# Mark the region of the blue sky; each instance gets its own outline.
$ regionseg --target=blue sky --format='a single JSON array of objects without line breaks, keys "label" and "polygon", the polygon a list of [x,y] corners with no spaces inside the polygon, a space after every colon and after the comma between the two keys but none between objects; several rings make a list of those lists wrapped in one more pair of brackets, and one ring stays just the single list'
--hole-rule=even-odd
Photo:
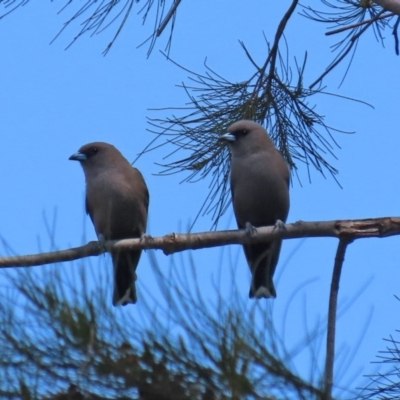
[{"label": "blue sky", "polygon": [[[168,111],[148,111],[152,108],[183,105],[188,99],[176,85],[186,80],[188,74],[165,60],[158,50],[163,49],[167,41],[167,30],[158,42],[150,58],[146,58],[147,47],[136,48],[151,34],[152,22],[141,27],[141,19],[134,13],[107,56],[101,55],[113,33],[112,28],[99,35],[82,37],[68,51],[63,50],[78,31],[77,23],[68,29],[50,46],[51,41],[71,14],[70,10],[57,14],[61,6],[51,2],[31,2],[0,21],[0,69],[0,157],[1,183],[0,234],[18,255],[51,249],[43,214],[51,221],[56,211],[55,243],[57,248],[81,245],[85,234],[88,241],[96,238],[89,218],[84,215],[84,179],[80,166],[67,160],[82,144],[97,140],[113,143],[131,162],[152,138],[146,117],[167,117]],[[384,49],[370,33],[362,40],[344,84],[339,88],[344,66],[340,67],[323,81],[329,91],[360,99],[373,105],[374,109],[360,104],[322,95],[312,100],[330,125],[348,131],[356,131],[354,135],[337,134],[335,138],[340,145],[334,165],[340,170],[339,179],[343,190],[330,178],[325,179],[312,170],[312,183],[308,183],[306,166],[298,164],[302,187],[295,178],[291,191],[291,208],[288,221],[346,219],[399,215],[399,202],[400,140],[395,123],[400,82],[395,78],[398,65],[392,38],[388,29]],[[382,340],[400,327],[396,316],[400,306],[394,295],[399,295],[399,238],[357,240],[348,248],[340,288],[340,300],[343,304],[358,296],[338,321],[338,349],[341,357],[357,348],[343,380],[338,381],[342,387],[361,387],[363,374],[371,373],[376,367],[369,364],[385,345]],[[203,73],[203,59],[217,72],[233,81],[243,81],[253,72],[238,42],[242,39],[259,64],[265,59],[266,49],[262,31],[271,42],[277,25],[287,3],[271,6],[270,2],[256,1],[250,3],[206,0],[200,3],[181,2],[170,57],[190,69]],[[278,296],[274,305],[275,323],[280,326],[285,317],[291,322],[286,327],[295,342],[298,330],[304,329],[304,314],[311,325],[326,314],[331,272],[337,244],[335,239],[285,240],[276,276]],[[156,235],[185,230],[194,218],[208,189],[208,181],[191,184],[179,184],[184,176],[155,176],[166,150],[161,149],[142,156],[135,165],[142,171],[150,191],[149,234]],[[301,60],[308,51],[308,67],[305,84],[311,83],[332,59],[329,47],[337,39],[324,36],[324,26],[295,15],[290,22],[286,35],[290,48],[290,56]],[[220,250],[198,250],[193,254],[206,288],[209,277],[219,268],[229,269],[229,265],[220,265]],[[241,249],[236,245],[231,250],[238,258],[238,284],[243,296],[247,297],[250,278]],[[152,284],[148,258],[144,253],[138,271],[140,283],[147,287]],[[231,208],[221,223],[221,228],[236,228]],[[205,216],[195,225],[195,230],[201,231],[210,229],[211,220]],[[157,253],[160,264],[169,265],[169,258]],[[135,315],[135,307],[124,307],[123,312]],[[289,311],[285,307],[299,288]]]}]

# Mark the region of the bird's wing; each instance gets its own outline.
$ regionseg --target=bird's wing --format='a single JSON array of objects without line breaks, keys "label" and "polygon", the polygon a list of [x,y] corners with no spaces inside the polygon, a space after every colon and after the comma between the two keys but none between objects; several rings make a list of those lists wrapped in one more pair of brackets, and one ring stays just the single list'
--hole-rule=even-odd
[{"label": "bird's wing", "polygon": [[92,211],[90,207],[90,204],[89,204],[87,196],[85,198],[85,206],[86,212],[90,217],[92,221],[92,223],[94,223],[92,213]]}]

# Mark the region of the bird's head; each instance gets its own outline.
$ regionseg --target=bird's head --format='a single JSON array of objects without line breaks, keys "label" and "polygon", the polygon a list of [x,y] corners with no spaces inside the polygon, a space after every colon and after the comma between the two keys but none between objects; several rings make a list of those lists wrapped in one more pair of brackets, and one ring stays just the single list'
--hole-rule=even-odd
[{"label": "bird's head", "polygon": [[247,120],[241,120],[234,123],[228,127],[228,132],[220,136],[219,140],[227,142],[232,156],[243,154],[254,153],[258,151],[269,147],[270,146],[274,147],[273,143],[264,128],[259,124],[253,121]]},{"label": "bird's head", "polygon": [[113,166],[117,160],[123,158],[121,154],[113,145],[103,142],[92,142],[84,145],[75,153],[70,156],[69,160],[79,161],[83,168],[85,172],[99,170],[97,169],[106,167],[108,168]]}]

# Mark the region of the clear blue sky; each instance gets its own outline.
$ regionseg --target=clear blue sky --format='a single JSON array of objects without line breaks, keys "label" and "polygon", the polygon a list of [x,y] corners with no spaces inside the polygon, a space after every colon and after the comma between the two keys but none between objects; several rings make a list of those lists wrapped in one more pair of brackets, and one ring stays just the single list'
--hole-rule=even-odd
[{"label": "clear blue sky", "polygon": [[[140,17],[133,15],[107,56],[101,55],[113,33],[112,28],[95,37],[83,36],[68,51],[63,50],[78,31],[77,24],[71,27],[50,46],[51,41],[71,13],[68,9],[57,16],[60,6],[52,2],[32,2],[0,21],[0,157],[1,185],[0,234],[18,255],[51,249],[43,218],[44,213],[51,221],[56,210],[55,242],[58,249],[82,244],[84,232],[88,241],[96,238],[89,218],[84,215],[84,179],[80,166],[67,160],[82,144],[96,140],[113,143],[131,162],[153,137],[148,131],[147,117],[167,117],[169,111],[155,112],[149,108],[183,105],[187,100],[183,92],[174,85],[186,80],[187,74],[165,60],[158,50],[165,48],[168,32],[164,33],[150,58],[146,58],[147,47],[136,48],[151,32],[152,22],[142,27]],[[340,145],[334,165],[340,170],[339,178],[343,190],[331,178],[325,179],[312,170],[312,183],[308,183],[306,166],[298,164],[303,187],[295,179],[291,191],[291,208],[288,221],[345,219],[399,215],[400,139],[397,120],[400,82],[395,78],[399,60],[394,54],[392,37],[387,30],[384,50],[371,34],[360,44],[345,83],[338,88],[344,69],[344,65],[323,81],[330,91],[357,98],[372,104],[376,109],[326,96],[315,98],[316,106],[332,126],[357,133],[353,135],[336,134],[335,138]],[[393,295],[399,295],[400,262],[399,238],[359,240],[348,247],[340,289],[340,301],[345,304],[359,294],[339,320],[337,329],[339,365],[351,363],[339,383],[344,388],[362,386],[362,374],[370,373],[376,368],[368,364],[385,345],[382,339],[400,328],[397,316],[400,305]],[[258,63],[265,59],[266,49],[262,30],[270,41],[286,5],[260,1],[249,2],[209,1],[181,2],[170,57],[188,68],[202,73],[205,56],[212,69],[234,81],[242,81],[250,76],[252,69],[237,40],[243,40]],[[305,329],[304,318],[312,325],[326,314],[331,274],[337,242],[332,239],[285,240],[276,276],[278,297],[275,301],[274,320],[279,327],[286,316],[289,344]],[[166,149],[143,155],[136,164],[145,177],[151,194],[149,233],[155,235],[184,230],[194,218],[208,189],[208,182],[179,184],[184,176],[155,177]],[[291,56],[301,60],[308,51],[307,84],[314,80],[333,57],[328,48],[337,39],[324,37],[324,27],[296,15],[290,22],[287,36]],[[227,265],[220,265],[219,249],[196,251],[193,256],[202,273],[205,288],[210,285],[209,276],[219,268],[229,269]],[[238,256],[239,272],[237,279],[242,296],[247,297],[250,277],[241,249],[235,246],[231,251]],[[153,283],[149,269],[148,257],[144,253],[138,271],[140,284],[147,287]],[[221,228],[236,228],[231,208],[221,224]],[[211,224],[210,218],[201,218],[195,227],[198,231],[208,230]],[[161,253],[156,255],[161,264],[169,265],[169,259]],[[138,306],[124,308],[122,312],[136,314]],[[301,370],[305,359],[299,356],[297,368]],[[289,310],[285,307],[300,286]],[[343,360],[356,348],[353,358]]]}]

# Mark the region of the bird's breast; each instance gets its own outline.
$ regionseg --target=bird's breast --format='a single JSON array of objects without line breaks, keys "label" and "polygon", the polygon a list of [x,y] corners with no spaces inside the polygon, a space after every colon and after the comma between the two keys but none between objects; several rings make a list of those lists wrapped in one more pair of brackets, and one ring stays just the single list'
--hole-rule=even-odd
[{"label": "bird's breast", "polygon": [[135,191],[133,186],[122,179],[106,180],[103,179],[92,182],[87,187],[87,200],[88,210],[92,219],[97,235],[102,235],[107,239],[113,240],[131,237],[137,237],[142,235],[146,229],[147,213],[147,208],[143,200],[143,196]]},{"label": "bird's breast", "polygon": [[275,174],[264,167],[265,168],[250,168],[246,171],[240,170],[236,171],[232,168],[231,179],[231,186],[233,197],[233,205],[235,216],[239,226],[242,227],[248,222],[255,226],[272,225],[278,220],[286,221],[289,208],[289,195],[287,182],[284,177]]}]

